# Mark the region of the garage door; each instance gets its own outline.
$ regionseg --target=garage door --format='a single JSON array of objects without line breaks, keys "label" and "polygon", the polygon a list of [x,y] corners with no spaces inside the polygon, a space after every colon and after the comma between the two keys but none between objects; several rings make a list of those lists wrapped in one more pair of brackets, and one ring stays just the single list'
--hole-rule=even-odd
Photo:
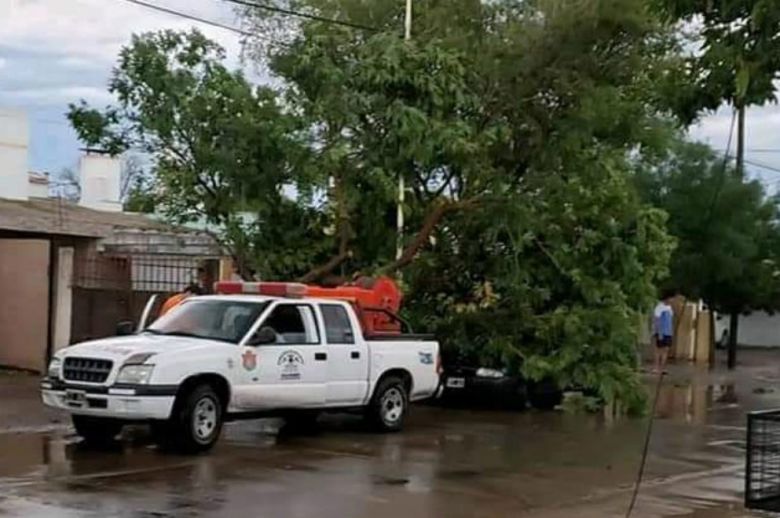
[{"label": "garage door", "polygon": [[45,240],[32,240],[0,239],[0,365],[44,372],[48,339],[49,269],[49,242]]}]

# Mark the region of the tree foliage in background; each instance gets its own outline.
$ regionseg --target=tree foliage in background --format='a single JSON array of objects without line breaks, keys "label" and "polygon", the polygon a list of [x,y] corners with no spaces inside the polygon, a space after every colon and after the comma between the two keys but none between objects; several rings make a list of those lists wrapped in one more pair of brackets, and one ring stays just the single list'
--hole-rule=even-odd
[{"label": "tree foliage in background", "polygon": [[[306,151],[296,118],[284,114],[276,93],[270,88],[252,86],[241,73],[230,71],[223,64],[225,51],[196,31],[187,33],[163,32],[134,36],[131,44],[123,49],[109,84],[109,91],[116,96],[118,105],[99,111],[83,103],[70,106],[69,118],[84,142],[116,155],[130,149],[147,154],[151,159],[155,185],[148,188],[138,183],[129,202],[146,211],[152,202],[175,223],[197,222],[207,225],[234,256],[242,273],[247,276],[255,270],[265,277],[295,275],[317,259],[328,241],[323,232],[324,217],[309,203],[317,171],[296,165]],[[285,195],[292,190],[298,196],[297,200]]]},{"label": "tree foliage in background", "polygon": [[780,235],[777,200],[768,198],[760,182],[743,180],[731,164],[727,164],[707,146],[678,140],[667,151],[638,169],[637,184],[645,201],[664,210],[669,215],[668,228],[679,244],[672,257],[668,284],[690,299],[702,299],[718,311],[733,314],[762,309],[774,310],[780,301]]}]

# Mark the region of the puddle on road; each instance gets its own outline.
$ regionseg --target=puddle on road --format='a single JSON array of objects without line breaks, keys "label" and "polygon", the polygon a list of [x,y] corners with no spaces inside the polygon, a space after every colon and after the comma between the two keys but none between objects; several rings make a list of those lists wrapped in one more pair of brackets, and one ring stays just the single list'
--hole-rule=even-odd
[{"label": "puddle on road", "polygon": [[[97,451],[85,448],[76,437],[61,432],[0,434],[0,494],[0,515],[64,517],[87,515],[138,516],[254,515],[340,517],[460,517],[480,505],[489,516],[517,515],[517,511],[569,505],[583,517],[593,495],[622,505],[632,487],[647,421],[624,418],[610,424],[598,416],[576,416],[557,414],[454,411],[422,407],[413,411],[408,428],[402,434],[382,435],[368,434],[353,418],[327,418],[321,432],[303,436],[280,436],[278,423],[264,422],[230,425],[217,449],[209,455],[190,457],[161,454],[143,434],[131,434],[113,450]],[[740,504],[741,473],[721,470],[741,461],[745,410],[777,400],[778,394],[755,394],[753,388],[731,383],[683,383],[670,381],[662,386],[644,488],[640,498],[646,512],[635,516],[689,516],[693,518],[735,518],[749,515],[706,513],[684,515],[700,508],[711,510]],[[402,501],[402,510],[383,511]]]}]

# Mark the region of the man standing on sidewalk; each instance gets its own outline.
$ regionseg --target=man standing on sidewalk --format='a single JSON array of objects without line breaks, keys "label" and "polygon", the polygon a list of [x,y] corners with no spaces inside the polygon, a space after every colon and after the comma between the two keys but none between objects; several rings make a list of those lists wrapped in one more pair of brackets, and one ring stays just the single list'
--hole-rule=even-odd
[{"label": "man standing on sidewalk", "polygon": [[655,344],[655,356],[654,373],[661,373],[665,367],[668,360],[669,351],[672,345],[673,339],[673,310],[670,304],[673,296],[667,292],[663,296],[654,309],[653,324],[653,340]]}]

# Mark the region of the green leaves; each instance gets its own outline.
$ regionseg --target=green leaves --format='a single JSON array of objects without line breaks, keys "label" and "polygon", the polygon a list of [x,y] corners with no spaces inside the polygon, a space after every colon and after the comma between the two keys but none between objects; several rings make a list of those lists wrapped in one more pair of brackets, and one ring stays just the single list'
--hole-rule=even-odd
[{"label": "green leaves", "polygon": [[780,69],[780,0],[721,0],[714,8],[711,0],[658,0],[655,5],[673,22],[682,22],[697,28],[688,44],[700,50],[690,57],[677,82],[686,92],[677,102],[676,111],[683,116],[685,121],[693,120],[698,112],[715,109],[723,102],[739,105],[763,104],[774,101],[776,89],[774,82]]},{"label": "green leaves", "polygon": [[268,88],[251,86],[240,73],[228,70],[223,64],[224,51],[197,31],[186,33],[164,31],[134,36],[130,44],[122,50],[108,89],[117,97],[117,104],[101,112],[84,104],[71,105],[69,117],[81,140],[115,154],[131,149],[143,151],[151,157],[155,185],[145,189],[158,192],[159,196],[147,197],[136,191],[133,203],[144,210],[156,202],[158,210],[177,223],[193,221],[205,223],[248,271],[255,270],[263,276],[298,275],[323,253],[322,226],[325,222],[310,206],[295,204],[286,197],[285,192],[309,192],[322,178],[308,168],[299,166],[309,153],[303,142],[299,122],[283,109],[276,93]]},{"label": "green leaves", "polygon": [[766,199],[762,186],[757,182],[745,181],[707,146],[686,142],[681,139],[674,142],[665,156],[645,164],[636,178],[643,199],[668,213],[668,230],[677,238],[678,246],[672,257],[670,285],[692,299],[702,298],[717,310],[731,313],[755,309],[774,309],[780,301],[780,286],[774,276],[774,262],[780,255],[780,229],[777,225],[778,210],[775,201]]}]

